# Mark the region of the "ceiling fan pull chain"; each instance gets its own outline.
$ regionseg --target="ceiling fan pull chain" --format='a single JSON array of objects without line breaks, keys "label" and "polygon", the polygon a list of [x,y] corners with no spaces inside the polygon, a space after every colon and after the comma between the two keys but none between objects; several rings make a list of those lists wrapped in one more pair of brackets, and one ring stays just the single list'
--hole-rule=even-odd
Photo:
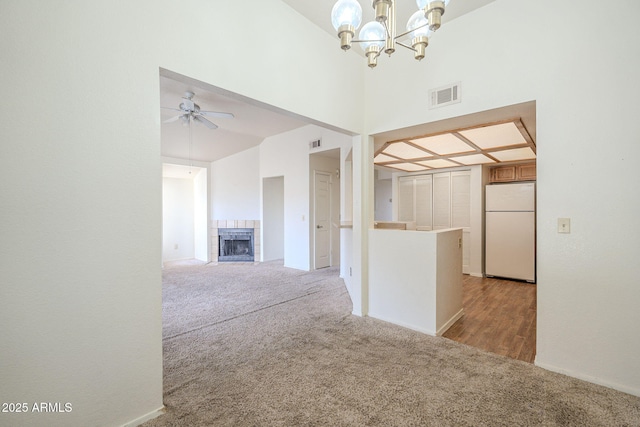
[{"label": "ceiling fan pull chain", "polygon": [[191,176],[192,170],[192,153],[191,155],[192,147],[192,131],[191,127],[192,121],[190,115],[188,119],[189,121],[189,173]]}]

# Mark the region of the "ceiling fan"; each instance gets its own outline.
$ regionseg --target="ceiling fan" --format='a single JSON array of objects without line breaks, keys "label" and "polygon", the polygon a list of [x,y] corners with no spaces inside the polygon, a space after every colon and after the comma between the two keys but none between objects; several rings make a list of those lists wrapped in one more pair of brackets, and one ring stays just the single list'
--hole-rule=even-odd
[{"label": "ceiling fan", "polygon": [[223,118],[235,118],[232,113],[208,111],[201,111],[199,106],[192,99],[195,95],[195,93],[190,91],[185,92],[181,102],[177,108],[163,107],[161,108],[181,112],[176,116],[162,122],[164,123],[168,123],[180,120],[185,125],[190,124],[191,120],[202,124],[210,129],[217,129],[218,126],[204,117],[205,116]]}]

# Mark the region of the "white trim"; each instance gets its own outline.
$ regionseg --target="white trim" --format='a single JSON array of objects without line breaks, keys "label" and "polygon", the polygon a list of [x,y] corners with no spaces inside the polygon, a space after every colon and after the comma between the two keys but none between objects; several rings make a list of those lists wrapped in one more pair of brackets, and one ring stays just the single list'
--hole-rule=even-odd
[{"label": "white trim", "polygon": [[458,320],[464,315],[464,309],[460,309],[458,313],[457,313],[453,316],[436,332],[436,336],[441,336]]},{"label": "white trim", "polygon": [[620,391],[629,394],[640,397],[640,389],[626,386],[597,377],[595,377],[577,372],[572,370],[563,369],[543,362],[539,362],[536,356],[534,365],[547,370],[588,382],[596,384]]},{"label": "white trim", "polygon": [[376,314],[370,312],[368,316],[385,322],[393,324],[413,330],[419,332],[432,336],[437,336],[435,331],[430,330],[416,326],[406,323],[388,319],[383,316],[379,316]]},{"label": "white trim", "polygon": [[138,418],[128,422],[122,425],[122,427],[135,427],[140,425],[148,421],[166,413],[166,409],[164,405],[163,406],[149,413]]},{"label": "white trim", "polygon": [[473,277],[484,278],[484,275],[481,273],[469,273],[469,275]]}]

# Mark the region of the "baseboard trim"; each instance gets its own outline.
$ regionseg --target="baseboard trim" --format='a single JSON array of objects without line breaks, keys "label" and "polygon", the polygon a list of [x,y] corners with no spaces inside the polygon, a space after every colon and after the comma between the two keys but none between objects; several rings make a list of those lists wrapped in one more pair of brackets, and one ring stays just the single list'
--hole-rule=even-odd
[{"label": "baseboard trim", "polygon": [[428,329],[423,328],[410,324],[389,319],[384,317],[385,316],[380,316],[374,313],[369,313],[368,316],[379,320],[409,329],[426,334],[432,336],[436,336],[436,332]]},{"label": "baseboard trim", "polygon": [[534,361],[534,365],[547,370],[564,375],[582,380],[588,382],[606,387],[632,395],[640,397],[640,389],[626,386],[610,381],[605,380],[601,378],[595,377],[570,370],[557,367],[553,365],[538,361],[537,356]]},{"label": "baseboard trim", "polygon": [[484,278],[484,275],[481,273],[469,273],[469,275],[473,277]]},{"label": "baseboard trim", "polygon": [[166,408],[163,406],[153,411],[134,420],[128,422],[121,427],[135,427],[140,425],[148,421],[166,413]]},{"label": "baseboard trim", "polygon": [[441,336],[458,320],[464,315],[464,309],[461,309],[453,316],[440,328],[436,331],[436,336]]}]

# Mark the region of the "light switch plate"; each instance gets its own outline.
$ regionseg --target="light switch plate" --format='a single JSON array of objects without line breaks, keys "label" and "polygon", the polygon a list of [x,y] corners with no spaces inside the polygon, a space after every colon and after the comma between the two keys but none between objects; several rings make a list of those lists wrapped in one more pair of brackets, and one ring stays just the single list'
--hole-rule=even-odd
[{"label": "light switch plate", "polygon": [[570,218],[558,218],[558,233],[571,233]]}]

